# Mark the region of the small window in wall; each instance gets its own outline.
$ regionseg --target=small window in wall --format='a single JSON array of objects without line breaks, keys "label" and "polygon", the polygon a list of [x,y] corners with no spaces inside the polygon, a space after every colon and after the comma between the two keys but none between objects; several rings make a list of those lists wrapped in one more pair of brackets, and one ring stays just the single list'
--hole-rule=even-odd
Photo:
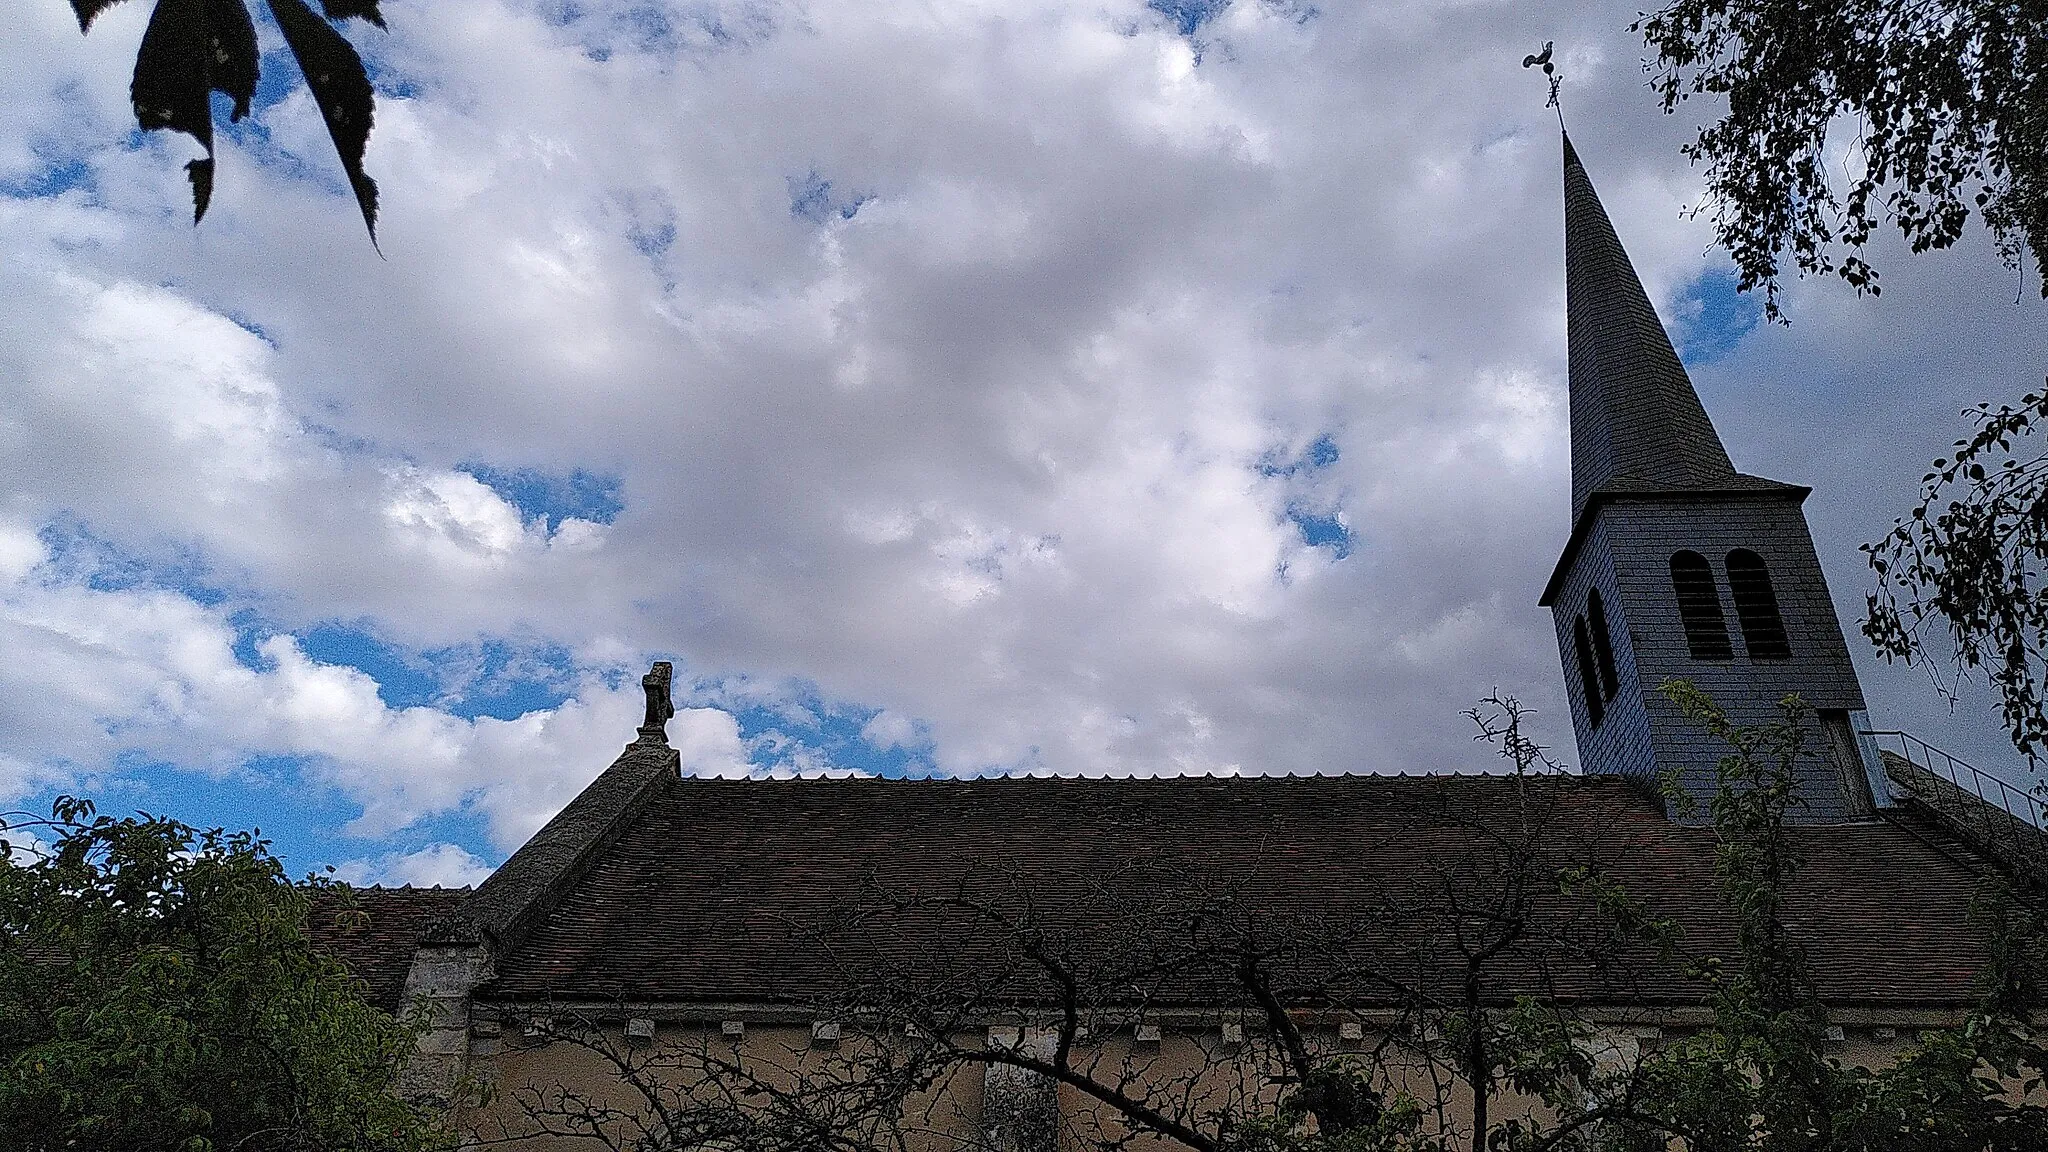
[{"label": "small window in wall", "polygon": [[1574,622],[1574,645],[1581,686],[1588,713],[1590,726],[1597,729],[1604,717],[1604,709],[1599,681],[1589,640],[1585,616],[1578,616]]},{"label": "small window in wall", "polygon": [[1595,589],[1588,592],[1588,622],[1596,665],[1599,674],[1601,694],[1604,700],[1612,701],[1617,690],[1617,673],[1609,627],[1600,593]]},{"label": "small window in wall", "polygon": [[1749,656],[1755,660],[1782,660],[1790,657],[1789,643],[1769,574],[1761,557],[1748,549],[1736,549],[1729,553],[1726,560],[1732,597]]},{"label": "small window in wall", "polygon": [[1722,612],[1714,575],[1705,557],[1693,551],[1679,551],[1672,556],[1670,563],[1671,578],[1690,654],[1695,660],[1729,660],[1732,656],[1732,649]]}]

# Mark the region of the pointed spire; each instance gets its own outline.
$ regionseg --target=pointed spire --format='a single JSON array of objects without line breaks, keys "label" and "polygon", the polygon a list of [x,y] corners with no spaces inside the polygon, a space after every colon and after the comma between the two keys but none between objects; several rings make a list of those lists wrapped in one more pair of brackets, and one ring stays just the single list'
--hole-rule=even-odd
[{"label": "pointed spire", "polygon": [[1737,479],[1731,463],[1567,135],[1563,139],[1567,298],[1574,522],[1594,492],[1616,486],[1691,489],[1724,488]]}]

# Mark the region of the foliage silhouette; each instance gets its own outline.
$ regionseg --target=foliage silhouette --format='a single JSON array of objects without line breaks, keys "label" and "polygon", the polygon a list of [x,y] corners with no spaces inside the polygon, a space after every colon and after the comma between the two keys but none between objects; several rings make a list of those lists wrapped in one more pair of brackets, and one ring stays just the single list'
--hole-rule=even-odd
[{"label": "foliage silhouette", "polygon": [[[1699,129],[1684,151],[1706,167],[1705,212],[1737,267],[1740,289],[1763,289],[1766,315],[1780,321],[1780,278],[1787,255],[1798,274],[1835,274],[1861,292],[1879,292],[1878,271],[1863,257],[1868,243],[1888,223],[1916,254],[1951,246],[1976,212],[1988,226],[2007,265],[2021,271],[2031,254],[2038,289],[2048,297],[2048,7],[1995,0],[1845,0],[1815,4],[1770,0],[1673,0],[1635,23],[1654,55],[1644,66],[1667,114],[1698,95],[1721,103],[1721,116]],[[1966,413],[1977,425],[1924,479],[1920,502],[1885,537],[1862,548],[1878,580],[1862,630],[1888,660],[1949,663],[1957,677],[1984,672],[1999,693],[2009,736],[2031,758],[2048,738],[2047,668],[2048,455],[2011,452],[2048,414],[2047,392]],[[1952,696],[1954,677],[1937,685]]]},{"label": "foliage silhouette", "polygon": [[1645,64],[1667,113],[1698,94],[1725,102],[1720,120],[1700,128],[1685,153],[1706,165],[1706,207],[1746,289],[1763,288],[1767,315],[1779,320],[1780,260],[1788,251],[1799,273],[1834,273],[1861,291],[1878,292],[1878,273],[1861,255],[1875,231],[1888,220],[1916,253],[1948,247],[1959,238],[1974,208],[1989,226],[2007,263],[2016,267],[2030,251],[2040,272],[2048,269],[2048,7],[1991,0],[1837,0],[1817,4],[1770,0],[1676,0],[1633,24],[1656,55]]},{"label": "foliage silhouette", "polygon": [[[191,136],[207,153],[186,166],[192,189],[195,224],[205,216],[211,200],[215,175],[212,94],[219,91],[231,100],[230,123],[248,115],[260,74],[261,61],[254,23],[244,0],[157,0],[137,53],[130,97],[138,124],[144,131],[169,130]],[[324,0],[318,15],[302,0],[266,0],[326,125],[374,246],[379,189],[363,168],[363,156],[374,119],[374,91],[359,53],[332,25],[356,18],[384,27],[377,0]],[[82,31],[88,33],[98,16],[123,0],[70,0]]]},{"label": "foliage silhouette", "polygon": [[347,890],[317,879],[294,885],[255,834],[194,828],[148,814],[121,820],[95,814],[88,801],[57,800],[48,819],[0,819],[0,1152],[98,1148],[151,1152],[413,1152],[445,1146],[439,1131],[389,1092],[414,1040],[413,1030],[363,1000],[356,981],[306,935],[309,915],[362,918],[347,908]]},{"label": "foliage silhouette", "polygon": [[1881,540],[1862,546],[1879,585],[1868,597],[1863,632],[1888,660],[1934,662],[1933,643],[1945,646],[1952,675],[1936,681],[1941,690],[1953,696],[1957,678],[1983,672],[1999,695],[2008,735],[2018,749],[2034,759],[2048,741],[2048,701],[2044,701],[2044,679],[2048,679],[2048,454],[2016,452],[2048,418],[2048,387],[1996,408],[1986,402],[1964,414],[1976,425],[1969,437],[1955,442],[1953,457],[1938,458],[1922,479],[1920,502]]}]

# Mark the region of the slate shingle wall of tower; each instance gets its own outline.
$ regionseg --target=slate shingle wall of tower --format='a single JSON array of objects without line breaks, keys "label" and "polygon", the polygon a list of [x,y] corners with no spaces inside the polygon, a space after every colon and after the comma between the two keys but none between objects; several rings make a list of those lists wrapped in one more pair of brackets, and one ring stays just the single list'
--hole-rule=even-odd
[{"label": "slate shingle wall of tower", "polygon": [[[1680,715],[1657,688],[1670,677],[1692,680],[1740,725],[1773,721],[1782,697],[1796,692],[1815,710],[1861,711],[1864,702],[1798,500],[1804,490],[1736,473],[1569,139],[1564,139],[1564,192],[1574,521],[1585,536],[1567,547],[1567,565],[1549,591],[1585,771],[1630,776],[1654,786],[1669,773],[1698,801],[1712,797],[1716,762],[1730,750]],[[1730,592],[1726,555],[1737,547],[1755,551],[1768,569],[1791,649],[1786,660],[1751,659]],[[1692,659],[1670,574],[1670,558],[1681,549],[1697,552],[1711,565],[1733,656],[1727,660]],[[1618,689],[1598,727],[1592,724],[1574,631],[1594,586],[1602,590],[1616,666]],[[1798,785],[1805,820],[1841,819],[1857,805],[1836,773],[1815,723],[1810,763],[1802,765]],[[1590,525],[1581,518],[1596,503]]]},{"label": "slate shingle wall of tower", "polygon": [[[1626,776],[1654,789],[1658,783],[1646,696],[1658,681],[1645,681],[1629,638],[1635,610],[1616,582],[1610,547],[1613,541],[1603,518],[1594,523],[1552,608],[1583,773]],[[1597,728],[1593,726],[1573,648],[1572,624],[1586,611],[1590,591],[1596,587],[1602,597],[1615,656],[1617,688],[1614,699],[1606,704],[1604,720]]]},{"label": "slate shingle wall of tower", "polygon": [[[1792,500],[1618,502],[1602,509],[1554,606],[1585,769],[1631,776],[1653,785],[1664,772],[1675,770],[1685,790],[1703,805],[1714,791],[1714,764],[1730,750],[1684,718],[1656,689],[1667,678],[1689,678],[1740,724],[1762,724],[1778,718],[1778,701],[1794,692],[1814,709],[1862,710],[1864,704],[1842,631],[1802,513]],[[1762,557],[1769,570],[1791,649],[1790,659],[1758,661],[1749,657],[1729,589],[1725,556],[1734,548],[1748,548]],[[1608,606],[1621,688],[1600,728],[1594,729],[1579,693],[1570,650],[1570,624],[1584,609],[1587,589],[1598,585]],[[1670,556],[1685,548],[1705,556],[1713,569],[1734,656],[1725,662],[1692,659],[1669,572]],[[1850,805],[1825,758],[1817,726],[1798,780],[1803,820],[1838,820],[1850,815]]]}]

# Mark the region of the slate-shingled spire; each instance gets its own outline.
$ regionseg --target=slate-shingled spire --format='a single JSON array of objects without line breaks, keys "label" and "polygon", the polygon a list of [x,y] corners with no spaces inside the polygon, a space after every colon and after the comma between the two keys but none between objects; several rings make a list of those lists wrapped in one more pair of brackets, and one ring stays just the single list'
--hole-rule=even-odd
[{"label": "slate-shingled spire", "polygon": [[1583,770],[1635,778],[1651,789],[1673,782],[1694,801],[1689,819],[1702,819],[1716,789],[1715,763],[1727,750],[1679,712],[1658,686],[1679,677],[1707,692],[1738,725],[1773,722],[1785,695],[1796,692],[1816,713],[1809,755],[1795,770],[1796,822],[1860,819],[1885,799],[1881,763],[1857,733],[1868,726],[1859,685],[1800,504],[1810,489],[1735,472],[1570,142],[1563,141],[1573,481],[1573,528],[1539,603],[1552,608]]},{"label": "slate-shingled spire", "polygon": [[1632,487],[1723,488],[1735,477],[1734,469],[1567,135],[1563,139],[1567,300],[1574,520],[1584,511],[1590,494],[1619,482]]}]

